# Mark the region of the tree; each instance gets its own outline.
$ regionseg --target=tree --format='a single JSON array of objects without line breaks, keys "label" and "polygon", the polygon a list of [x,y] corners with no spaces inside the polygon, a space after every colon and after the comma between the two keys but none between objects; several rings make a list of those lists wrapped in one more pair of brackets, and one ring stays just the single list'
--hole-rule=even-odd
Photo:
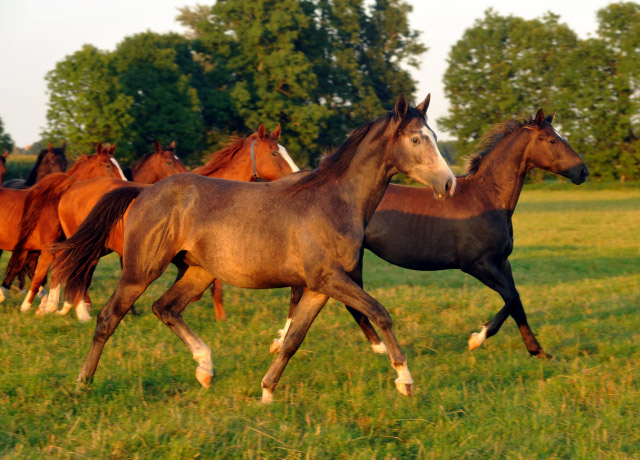
[{"label": "tree", "polygon": [[115,142],[120,140],[128,126],[134,119],[128,114],[132,103],[131,98],[123,93],[113,66],[111,55],[86,44],[82,49],[60,61],[46,76],[49,98],[47,114],[48,127],[41,136],[46,139],[68,142],[68,150],[72,155],[92,151],[97,142]]},{"label": "tree", "polygon": [[179,19],[191,32],[200,45],[199,50],[218,69],[221,62],[234,78],[228,85],[232,110],[239,116],[240,130],[251,131],[262,121],[274,128],[278,122],[283,125],[287,145],[298,161],[313,163],[325,147],[339,144],[347,131],[384,107],[390,107],[398,93],[412,94],[415,86],[408,72],[401,68],[403,64],[415,65],[413,58],[425,49],[417,41],[417,33],[410,30],[407,17],[410,7],[400,0],[376,0],[368,11],[363,0],[220,0],[210,9],[202,7],[182,9]]},{"label": "tree", "polygon": [[0,154],[3,154],[7,149],[10,153],[12,151],[15,145],[10,135],[4,132],[4,125],[2,120],[0,117]]},{"label": "tree", "polygon": [[526,113],[534,113],[539,108],[552,109],[561,90],[556,83],[559,69],[563,66],[563,62],[569,51],[577,46],[577,36],[566,25],[558,23],[558,16],[549,13],[541,19],[526,20],[512,16],[502,17],[490,9],[485,12],[485,16],[464,32],[463,36],[451,49],[448,60],[448,67],[444,76],[445,92],[451,103],[450,115],[437,121],[458,138],[459,156],[468,153],[477,139],[493,124]]}]

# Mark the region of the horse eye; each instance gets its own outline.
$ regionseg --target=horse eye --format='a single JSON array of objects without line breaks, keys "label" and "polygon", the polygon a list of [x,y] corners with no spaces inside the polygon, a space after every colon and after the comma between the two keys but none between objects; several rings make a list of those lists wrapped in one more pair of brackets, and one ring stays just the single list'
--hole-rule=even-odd
[{"label": "horse eye", "polygon": [[419,143],[419,139],[416,137],[414,137],[411,139],[412,143],[417,144]]},{"label": "horse eye", "polygon": [[277,157],[278,155],[278,151],[273,151],[272,154],[272,156]]},{"label": "horse eye", "polygon": [[554,139],[550,139],[550,143],[553,144],[557,143],[556,142],[556,140]]}]

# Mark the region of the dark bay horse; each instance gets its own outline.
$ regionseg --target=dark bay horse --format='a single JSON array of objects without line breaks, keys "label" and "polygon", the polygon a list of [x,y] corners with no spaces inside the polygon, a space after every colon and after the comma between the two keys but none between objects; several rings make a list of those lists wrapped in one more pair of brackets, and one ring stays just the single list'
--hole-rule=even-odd
[{"label": "dark bay horse", "polygon": [[8,155],[8,151],[9,150],[5,151],[3,155],[0,155],[0,187],[2,187],[2,184],[4,180],[5,175],[7,171],[6,164],[6,159]]},{"label": "dark bay horse", "polygon": [[[89,156],[81,155],[67,173],[56,173],[48,175],[31,188],[23,190],[0,189],[0,249],[13,251],[2,286],[3,299],[14,278],[24,267],[29,251],[41,251],[27,296],[21,306],[21,312],[30,308],[36,294],[42,285],[52,259],[49,247],[61,233],[56,208],[60,195],[77,181],[100,176],[124,178],[121,168],[113,156],[114,146],[103,149],[102,144],[97,144],[97,153]],[[32,218],[25,219],[26,214]]]},{"label": "dark bay horse", "polygon": [[42,149],[37,158],[34,165],[30,171],[26,179],[12,179],[3,184],[4,188],[22,189],[30,187],[39,182],[46,175],[54,173],[65,172],[67,168],[67,159],[65,155],[66,147],[66,141],[58,148],[54,148],[50,141],[46,149]]},{"label": "dark bay horse", "polygon": [[[193,171],[201,175],[232,180],[251,181],[262,180],[269,181],[278,179],[299,170],[284,147],[279,142],[281,130],[279,125],[270,135],[262,123],[256,132],[245,138],[232,138],[224,148],[213,154],[209,162]],[[125,186],[145,186],[145,184],[138,184],[107,178],[98,178],[73,184],[63,195],[58,206],[58,214],[63,231],[67,238],[73,235],[100,198],[109,191]],[[114,250],[122,257],[124,236],[124,221],[113,228],[103,255]],[[222,303],[222,286],[220,281],[216,279],[211,288],[217,320],[225,319]],[[81,321],[90,320],[89,309],[91,303],[87,293],[76,305],[76,314]],[[57,312],[59,288],[55,289],[57,279],[52,279],[52,290],[45,313]],[[58,313],[65,314],[72,308],[72,304],[67,301]],[[92,264],[97,264],[98,254]],[[83,267],[76,267],[77,271],[82,271]]]},{"label": "dark bay horse", "polygon": [[[413,382],[403,353],[394,335],[391,318],[383,306],[364,291],[352,278],[362,250],[365,228],[393,175],[402,172],[422,183],[432,186],[438,197],[445,198],[454,193],[455,179],[438,150],[434,134],[425,122],[429,97],[415,108],[410,108],[404,97],[400,95],[393,110],[351,132],[345,142],[310,174],[293,174],[277,181],[266,183],[248,183],[207,178],[192,174],[175,175],[146,189],[124,187],[106,194],[90,214],[104,217],[101,226],[82,228],[93,219],[90,215],[75,236],[57,246],[56,270],[63,281],[75,270],[58,270],[76,265],[68,261],[91,257],[91,252],[102,250],[103,241],[91,237],[108,234],[134,198],[126,223],[122,275],[114,293],[99,314],[92,344],[78,380],[81,384],[92,381],[105,343],[136,300],[153,280],[157,279],[171,262],[180,267],[176,281],[153,305],[153,312],[187,345],[198,364],[195,376],[203,386],[209,387],[213,372],[210,349],[183,321],[182,312],[193,299],[199,297],[216,277],[234,286],[254,289],[301,286],[304,291],[281,350],[262,381],[262,400],[269,403],[286,364],[299,347],[313,321],[330,296],[349,305],[368,317],[380,328],[387,344],[392,365],[397,371],[396,387],[403,395],[411,394]],[[84,293],[67,283],[66,293],[74,300]],[[82,233],[87,239],[73,239]]]},{"label": "dark bay horse", "polygon": [[[532,356],[547,357],[530,328],[512,274],[508,258],[513,248],[512,217],[528,171],[538,168],[569,178],[574,184],[583,184],[589,173],[584,163],[552,125],[555,111],[546,118],[540,109],[535,117],[525,122],[513,120],[494,126],[479,142],[479,153],[469,159],[467,175],[457,178],[456,195],[445,203],[433,199],[425,188],[390,185],[366,229],[364,246],[386,261],[404,268],[426,271],[461,269],[500,294],[506,305],[469,340],[469,350],[475,349],[487,338],[495,334],[510,314],[516,321],[527,349]],[[384,353],[385,347],[367,318],[351,308],[347,307],[367,337],[374,351]],[[293,292],[289,318],[295,309],[300,292]],[[356,273],[358,282],[362,283],[362,259]],[[281,339],[275,339],[270,350],[275,351],[280,347]]]}]

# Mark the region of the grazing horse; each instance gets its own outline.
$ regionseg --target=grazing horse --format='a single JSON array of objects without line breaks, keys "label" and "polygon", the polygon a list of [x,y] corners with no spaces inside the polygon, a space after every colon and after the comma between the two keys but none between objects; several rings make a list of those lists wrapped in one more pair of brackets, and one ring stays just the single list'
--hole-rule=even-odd
[{"label": "grazing horse", "polygon": [[[505,303],[497,315],[484,325],[479,333],[473,333],[468,342],[470,351],[476,348],[487,338],[495,334],[510,314],[516,322],[530,355],[548,358],[530,328],[513,277],[508,258],[513,248],[512,217],[528,171],[538,168],[569,178],[576,185],[585,181],[589,173],[584,163],[552,125],[555,111],[546,118],[540,109],[535,117],[523,122],[512,120],[496,125],[484,135],[479,144],[479,152],[470,158],[466,175],[457,178],[456,195],[445,204],[432,198],[428,190],[422,188],[393,185],[389,187],[366,229],[364,246],[381,258],[403,268],[426,271],[457,269],[471,275],[501,295]],[[386,352],[384,346],[368,319],[352,308],[347,307],[376,352]],[[294,311],[301,292],[293,292],[289,320]],[[362,258],[357,271],[358,282],[362,283]],[[275,339],[271,351],[277,351],[281,344],[281,339]]]},{"label": "grazing horse", "polygon": [[[278,143],[281,131],[279,125],[271,135],[267,133],[262,123],[255,133],[246,138],[234,138],[221,150],[213,154],[211,160],[203,166],[192,171],[207,176],[235,180],[251,181],[262,180],[276,180],[299,170],[284,147]],[[58,214],[63,231],[67,238],[73,235],[100,198],[108,191],[125,186],[143,186],[145,185],[105,178],[98,178],[74,184],[62,197],[58,206]],[[98,261],[99,256],[115,250],[121,257],[123,253],[123,223],[115,227],[105,247],[109,250],[97,255],[92,262],[91,272]],[[220,281],[216,279],[211,288],[217,320],[225,319],[222,303],[222,286]],[[81,321],[90,320],[89,309],[91,303],[85,291],[84,299],[76,303],[76,314]],[[52,290],[45,313],[50,313],[58,310],[58,298],[53,294],[58,294],[60,289]],[[66,302],[58,314],[65,314],[72,308],[72,304]],[[52,279],[51,286],[57,286],[57,280]],[[75,267],[79,273],[84,267]],[[89,289],[87,284],[85,290]]]},{"label": "grazing horse", "polygon": [[125,178],[118,163],[112,155],[116,145],[103,150],[102,144],[98,144],[96,155],[82,155],[67,173],[50,174],[37,184],[27,190],[12,190],[0,189],[0,202],[4,201],[7,206],[0,206],[0,221],[2,225],[0,233],[0,248],[13,251],[2,286],[2,301],[14,278],[23,268],[29,251],[41,251],[27,296],[21,306],[21,312],[30,308],[36,293],[41,287],[53,257],[48,247],[62,234],[57,217],[57,204],[62,193],[70,187],[73,183],[93,177],[105,176]]},{"label": "grazing horse", "polygon": [[34,165],[30,171],[26,179],[12,179],[3,184],[3,188],[22,189],[30,187],[42,180],[46,175],[54,173],[65,172],[67,168],[67,160],[65,155],[66,145],[65,141],[60,148],[54,148],[51,142],[49,142],[47,149],[42,149],[38,156]]},{"label": "grazing horse", "polygon": [[4,180],[5,175],[7,171],[6,164],[6,159],[8,155],[8,151],[9,150],[5,151],[3,155],[0,156],[0,187],[2,187],[2,184]]},{"label": "grazing horse", "polygon": [[[302,286],[304,291],[281,350],[262,381],[262,400],[266,403],[272,400],[274,390],[288,361],[299,347],[313,321],[330,297],[353,306],[380,327],[388,347],[392,365],[397,371],[396,387],[403,394],[411,394],[413,382],[403,353],[393,333],[391,318],[383,306],[364,291],[351,277],[362,249],[365,228],[393,175],[402,172],[422,183],[432,186],[437,196],[445,198],[453,194],[456,180],[438,150],[434,134],[425,122],[429,96],[416,108],[409,108],[404,96],[399,96],[394,109],[353,131],[334,153],[323,160],[318,169],[308,174],[293,174],[277,181],[256,184],[206,178],[193,174],[178,174],[145,189],[124,187],[107,193],[90,214],[104,217],[101,226],[81,228],[93,219],[90,215],[73,237],[59,245],[57,261],[60,279],[67,280],[75,269],[65,262],[102,250],[103,242],[96,236],[108,234],[112,226],[119,221],[133,199],[126,223],[122,275],[114,293],[99,314],[92,344],[78,380],[82,384],[92,380],[105,343],[134,302],[172,261],[179,269],[176,281],[153,305],[153,312],[187,345],[198,364],[195,377],[205,387],[209,386],[213,372],[210,349],[184,322],[181,312],[217,278],[235,286],[253,289]],[[82,292],[68,283],[65,293],[76,299]],[[89,239],[72,239],[83,234]]]}]

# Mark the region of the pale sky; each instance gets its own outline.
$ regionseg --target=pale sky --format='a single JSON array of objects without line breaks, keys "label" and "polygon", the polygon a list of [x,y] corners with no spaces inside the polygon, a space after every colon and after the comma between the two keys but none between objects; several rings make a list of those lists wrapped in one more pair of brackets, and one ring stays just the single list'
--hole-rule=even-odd
[{"label": "pale sky", "polygon": [[[5,130],[20,148],[39,140],[39,132],[46,126],[47,100],[45,74],[54,68],[56,63],[78,50],[85,44],[91,44],[102,50],[113,50],[125,37],[148,30],[159,33],[184,31],[175,20],[179,7],[213,3],[203,0],[0,0],[0,61],[2,68],[0,75],[0,114]],[[474,1],[452,0],[444,1],[408,0],[415,7],[411,19],[413,28],[422,31],[421,40],[430,50],[422,56],[421,69],[413,73],[418,83],[417,99],[422,100],[430,91],[431,101],[428,116],[440,139],[446,139],[448,135],[440,130],[435,119],[448,114],[448,105],[443,92],[442,78],[447,66],[446,60],[451,47],[476,20],[483,17],[486,9],[491,7],[502,15],[510,14],[528,19],[538,18],[548,11],[560,15],[560,21],[565,23],[582,38],[594,36],[597,28],[596,11],[610,4],[611,0],[540,0],[532,1],[502,0]],[[283,129],[283,139],[286,139],[286,125]]]}]

